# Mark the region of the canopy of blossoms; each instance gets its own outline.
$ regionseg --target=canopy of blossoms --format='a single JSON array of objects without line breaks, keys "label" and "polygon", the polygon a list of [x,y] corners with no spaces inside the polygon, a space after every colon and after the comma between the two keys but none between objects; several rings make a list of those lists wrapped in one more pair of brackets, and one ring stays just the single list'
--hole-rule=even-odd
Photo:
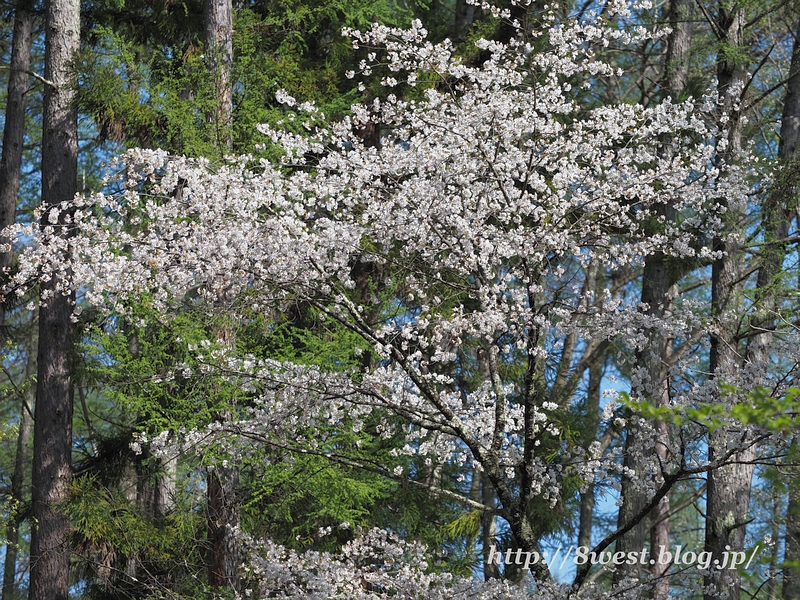
[{"label": "canopy of blossoms", "polygon": [[[56,276],[65,295],[76,291],[88,303],[125,317],[143,299],[167,316],[188,302],[215,310],[270,312],[301,301],[355,333],[380,359],[358,376],[240,355],[219,339],[197,348],[198,360],[237,382],[254,397],[249,417],[185,434],[188,445],[223,444],[234,457],[258,441],[315,451],[315,428],[343,422],[363,428],[366,414],[399,416],[409,441],[400,452],[485,471],[499,498],[497,510],[525,551],[541,551],[526,508],[533,502],[558,503],[566,476],[592,482],[596,472],[619,470],[617,457],[603,453],[598,442],[586,448],[564,442],[556,456],[538,450],[560,438],[559,412],[572,401],[581,366],[567,360],[565,380],[546,376],[560,360],[566,340],[590,353],[603,340],[621,340],[628,348],[643,349],[652,330],[676,339],[708,323],[689,301],[657,319],[608,285],[598,292],[589,282],[593,271],[637,266],[653,254],[702,260],[714,258],[709,241],[724,233],[724,210],[747,201],[748,187],[736,167],[719,162],[724,138],[713,126],[714,100],[665,101],[648,105],[585,103],[598,77],[615,77],[616,69],[594,56],[597,47],[629,44],[654,34],[619,26],[613,18],[629,10],[618,2],[607,15],[564,23],[545,11],[536,29],[505,44],[481,41],[482,61],[478,66],[457,59],[449,42],[432,44],[420,23],[405,31],[376,25],[368,32],[349,31],[355,47],[370,49],[358,77],[383,72],[387,94],[333,124],[313,107],[280,93],[288,124],[305,126],[304,135],[264,127],[266,149],[282,158],[230,157],[220,163],[171,156],[159,150],[131,150],[116,160],[103,190],[46,211],[32,227],[15,227],[17,239],[29,240],[12,284],[20,295],[37,282]],[[476,598],[513,597],[504,583],[477,584],[430,573],[418,549],[382,531],[346,548],[343,557],[297,556],[266,541],[248,540],[250,577],[262,590],[304,597],[381,597],[450,597],[462,587]],[[384,567],[360,567],[357,554],[376,545],[396,562]],[[542,593],[560,594],[545,565],[531,567]],[[382,138],[377,146],[363,142],[365,127],[378,127]],[[667,223],[656,208],[670,204],[682,217]],[[400,479],[408,475],[399,466],[384,465],[383,474]],[[432,493],[460,495],[451,488],[430,484]],[[391,88],[402,85],[416,92],[394,95]],[[611,402],[603,417],[620,419]],[[464,370],[480,375],[465,384]],[[464,496],[467,506],[488,508]]]}]

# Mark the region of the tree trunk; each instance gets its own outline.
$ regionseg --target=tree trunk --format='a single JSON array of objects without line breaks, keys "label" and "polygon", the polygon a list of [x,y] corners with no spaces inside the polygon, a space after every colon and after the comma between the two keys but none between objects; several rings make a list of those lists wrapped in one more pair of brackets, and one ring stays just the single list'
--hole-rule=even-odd
[{"label": "tree trunk", "polygon": [[[239,526],[240,515],[236,494],[239,483],[239,471],[236,465],[218,466],[208,475],[208,522],[209,558],[208,573],[210,585],[238,590],[238,543],[233,530]],[[232,64],[233,56],[232,43],[233,29],[231,0],[205,0],[204,9],[206,62],[214,82],[216,97],[214,114],[210,118],[214,128],[214,141],[221,154],[232,150]]]},{"label": "tree trunk", "polygon": [[[602,361],[597,360],[591,365],[589,371],[589,378],[586,407],[587,417],[587,429],[583,447],[587,448],[595,441],[599,426],[600,415],[599,417],[602,378],[604,370]],[[592,544],[592,532],[594,516],[595,496],[594,481],[591,481],[585,492],[580,492],[579,532],[578,537],[578,546],[590,548]]]},{"label": "tree trunk", "polygon": [[[50,279],[42,284],[39,325],[37,394],[35,411],[32,492],[33,515],[35,522],[31,544],[30,600],[67,600],[69,587],[69,521],[57,506],[67,498],[71,477],[72,422],[73,400],[71,355],[73,347],[72,299],[60,289],[62,282],[57,272]],[[43,222],[48,223],[47,208],[72,199],[76,193],[77,170],[77,110],[74,102],[76,79],[72,65],[79,48],[80,36],[80,4],[78,0],[51,0],[47,3],[45,77],[52,85],[47,85],[44,99],[42,157],[42,201],[45,208]],[[65,214],[58,216],[58,225],[64,224]]]},{"label": "tree trunk", "polygon": [[[17,4],[15,11],[10,70],[7,95],[2,156],[0,160],[0,230],[15,223],[17,199],[19,189],[25,126],[25,96],[28,85],[31,55],[33,22],[33,9],[31,0],[20,0]],[[4,560],[4,574],[1,600],[13,600],[16,596],[16,565],[18,553],[19,527],[23,519],[21,508],[25,495],[24,485],[28,462],[28,447],[33,423],[31,412],[35,399],[34,377],[36,370],[36,356],[34,352],[29,352],[26,365],[24,390],[20,398],[20,417],[14,470],[11,481],[11,497],[15,508],[6,527],[6,550]],[[12,254],[10,248],[8,252],[0,252],[0,274],[11,266]],[[5,322],[5,307],[0,307],[0,326]],[[1,238],[0,244],[10,243],[8,238]],[[4,281],[6,275],[0,275]]]},{"label": "tree trunk", "polygon": [[209,120],[213,127],[214,143],[221,152],[230,152],[232,148],[232,83],[233,43],[232,4],[231,0],[205,0],[204,7],[205,32],[204,45],[206,63],[213,80],[216,96],[215,109]]},{"label": "tree trunk", "polygon": [[[637,487],[636,477],[644,476],[645,464],[643,460],[645,446],[642,438],[648,436],[642,436],[638,426],[630,420],[630,424],[626,434],[623,463],[625,470],[621,483],[621,491],[622,503],[619,510],[617,524],[618,529],[622,529],[636,517],[646,505],[646,497]],[[644,546],[646,534],[646,521],[642,519],[618,539],[615,547],[616,551],[628,554],[633,552],[640,553]],[[641,567],[638,563],[633,565],[621,565],[615,570],[613,579],[614,583],[619,583],[626,577],[640,578]],[[629,476],[627,472],[634,472],[634,477]]]},{"label": "tree trunk", "polygon": [[[0,161],[0,230],[15,223],[17,199],[19,189],[25,127],[25,97],[28,87],[31,56],[33,21],[33,0],[19,0],[15,12],[11,59],[6,106],[2,157]],[[12,260],[12,251],[0,252],[0,274],[10,267]],[[0,325],[5,317],[3,309],[0,313]],[[1,238],[0,244],[10,243],[7,238]]]},{"label": "tree trunk", "polygon": [[210,546],[209,557],[209,585],[237,590],[239,586],[238,569],[238,542],[231,528],[239,527],[239,508],[236,494],[239,482],[239,471],[237,467],[219,465],[208,475],[208,533]]},{"label": "tree trunk", "polygon": [[[672,32],[667,40],[667,54],[664,69],[664,80],[668,94],[676,103],[682,98],[689,76],[689,53],[692,36],[692,0],[670,0],[667,14]],[[662,253],[646,258],[642,280],[642,301],[650,306],[648,313],[662,319],[671,302],[671,293],[676,279],[675,268]],[[670,406],[670,392],[669,375],[664,367],[667,357],[671,351],[672,340],[665,339],[654,331],[651,335],[650,349],[644,361],[649,377],[650,391],[645,397],[658,406]],[[670,497],[668,493],[650,515],[650,554],[669,548],[670,528]],[[655,580],[651,596],[657,600],[666,600],[669,596],[669,579],[667,575],[669,566],[658,561],[652,566],[650,574]],[[657,419],[653,425],[657,437],[654,446],[659,465],[669,464],[669,426],[663,421]],[[656,206],[658,216],[663,216],[668,224],[674,222],[677,215],[672,205]],[[663,483],[663,478],[657,476],[659,483]]]},{"label": "tree trunk", "polygon": [[[487,512],[481,516],[481,528],[484,568],[483,566],[484,578],[487,581],[493,578],[500,578],[500,573],[498,567],[495,561],[489,561],[492,549],[496,550],[497,540],[497,533],[496,518],[493,513]],[[481,501],[485,506],[494,507],[495,503],[494,491],[485,473],[476,471],[473,476],[480,478],[481,497]]]},{"label": "tree trunk", "polygon": [[6,551],[4,561],[4,574],[2,592],[2,600],[13,600],[17,598],[16,577],[16,566],[18,554],[19,528],[24,518],[21,506],[25,497],[25,482],[29,461],[29,453],[28,448],[33,425],[32,412],[36,395],[35,376],[37,368],[36,356],[32,351],[28,356],[26,365],[24,386],[20,399],[20,417],[14,469],[11,481],[11,495],[14,506],[14,510],[6,527]]},{"label": "tree trunk", "polygon": [[[715,249],[723,251],[724,255],[712,263],[712,311],[718,330],[711,336],[710,369],[714,381],[723,384],[737,381],[742,365],[742,357],[739,350],[739,318],[742,306],[742,285],[741,280],[743,254],[736,237],[730,235],[714,240]],[[730,463],[709,471],[706,510],[705,550],[711,552],[714,559],[723,563],[727,551],[739,551],[743,550],[753,471],[754,447],[735,454]],[[743,69],[731,47],[738,48],[743,44],[743,17],[741,5],[730,10],[722,3],[719,7],[717,23],[720,34],[719,42],[723,50],[719,55],[717,67],[719,100],[721,108],[729,117],[728,148],[720,157],[723,174],[727,163],[734,161],[741,146],[741,120],[738,107],[745,77]],[[740,577],[735,569],[711,569],[704,579],[706,600],[739,600]],[[740,443],[747,432],[728,428],[720,428],[709,434],[708,455],[710,463],[722,459],[731,447]],[[726,213],[728,234],[736,233],[742,229],[743,207],[729,205]]]},{"label": "tree trunk", "polygon": [[[688,0],[671,0],[666,12],[672,31],[667,41],[663,80],[666,93],[676,101],[682,95],[688,79],[692,2]],[[668,406],[670,393],[668,374],[663,366],[671,348],[672,340],[666,339],[655,328],[648,333],[649,343],[645,350],[637,353],[636,364],[644,367],[648,379],[636,391],[644,399],[657,406]],[[675,267],[662,252],[646,257],[642,278],[641,303],[648,305],[647,314],[658,319],[663,318],[672,301],[670,293],[676,278]],[[666,423],[657,420],[652,424],[657,437],[654,447],[651,439],[638,443],[636,426],[629,430],[626,439],[625,465],[644,477],[646,456],[656,452],[659,464],[667,464],[667,454],[669,429]],[[651,513],[650,551],[652,555],[659,551],[659,546],[669,546],[669,494]],[[636,483],[626,476],[622,482],[623,505],[620,510],[618,526],[622,527],[634,517],[648,501]],[[643,550],[646,524],[642,521],[617,542],[616,551],[639,552]],[[653,207],[654,214],[667,223],[673,223],[677,216],[674,206],[660,204]],[[638,563],[633,565],[622,565],[615,574],[615,581],[619,582],[625,577],[641,577],[641,568]],[[665,580],[658,580],[653,591],[654,598],[667,598],[670,584]],[[651,567],[651,575],[657,578],[663,577],[668,566],[657,563]],[[643,459],[637,460],[634,456],[640,450],[644,451]]]},{"label": "tree trunk", "polygon": [[[779,157],[784,165],[797,159],[797,148],[800,141],[800,43],[797,37],[800,33],[800,19],[795,28],[795,42],[793,48],[789,79],[783,108],[780,135]],[[782,597],[786,600],[800,600],[800,568],[791,565],[800,563],[800,473],[795,469],[790,469],[789,494],[786,519],[786,541],[785,560],[789,565],[783,570],[783,580]],[[783,181],[776,194],[777,204],[774,209],[782,212],[782,217],[773,235],[786,237],[790,218],[786,206],[789,199],[796,197],[796,182]],[[782,252],[778,252],[769,262],[774,266],[780,258]],[[795,448],[800,431],[795,427],[793,448]],[[776,274],[770,273],[765,279],[770,283]],[[786,251],[785,242],[780,246],[784,255]],[[764,351],[764,357],[757,357],[763,361],[769,359]],[[765,241],[768,234],[765,226]]]},{"label": "tree trunk", "polygon": [[[661,479],[661,473],[649,473],[655,453],[660,464],[668,464],[667,454],[669,429],[663,421],[655,421],[652,426],[656,435],[655,441],[649,433],[642,438],[640,427],[633,423],[627,433],[625,449],[624,465],[635,473],[634,477],[623,476],[622,493],[623,503],[619,511],[618,528],[624,527],[636,517],[649,500],[636,478],[641,477]],[[669,381],[663,365],[672,343],[654,330],[648,333],[649,341],[647,348],[637,353],[636,363],[646,368],[647,380],[641,382],[635,391],[638,396],[657,406],[669,405]],[[648,306],[647,314],[658,319],[663,318],[670,303],[670,289],[673,285],[670,262],[661,253],[646,258],[642,282],[641,302]],[[668,546],[669,536],[669,495],[650,513],[654,529],[651,533],[651,556],[659,551],[658,545]],[[644,549],[647,527],[647,522],[643,519],[617,541],[616,551],[625,553],[640,552]],[[615,573],[614,581],[618,583],[626,577],[640,578],[641,567],[638,561],[632,565],[620,565]],[[666,218],[667,222],[675,220],[675,209],[671,206],[660,205],[654,208],[657,214]],[[666,569],[666,565],[654,564],[651,573],[660,578]],[[664,584],[657,586],[656,596],[661,597],[664,591]]]},{"label": "tree trunk", "polygon": [[668,18],[672,31],[667,41],[667,51],[665,61],[664,83],[668,94],[674,102],[678,102],[683,94],[687,84],[690,64],[690,48],[693,25],[693,2],[689,0],[670,0],[668,8]]},{"label": "tree trunk", "polygon": [[[789,472],[788,493],[788,501],[786,521],[785,544],[785,561],[787,565],[783,571],[783,577],[782,596],[783,600],[800,600],[800,569],[790,563],[800,561],[800,480],[796,468],[791,468]],[[798,446],[798,431],[795,429],[790,456],[797,456]]]}]

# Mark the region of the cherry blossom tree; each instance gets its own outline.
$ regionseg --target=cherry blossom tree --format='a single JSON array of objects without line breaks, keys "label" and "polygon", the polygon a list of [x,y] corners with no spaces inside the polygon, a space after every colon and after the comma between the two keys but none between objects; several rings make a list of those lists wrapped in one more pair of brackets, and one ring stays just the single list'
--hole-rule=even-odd
[{"label": "cherry blossom tree", "polygon": [[[629,6],[616,1],[602,14],[563,23],[548,8],[530,17],[526,29],[507,43],[481,41],[482,65],[459,62],[448,41],[433,45],[419,21],[406,31],[375,25],[369,32],[345,31],[365,54],[357,77],[381,76],[388,93],[337,123],[280,91],[286,111],[286,130],[263,127],[265,157],[240,156],[213,163],[150,150],[131,150],[115,162],[104,191],[40,211],[41,227],[13,227],[14,235],[32,239],[12,284],[20,294],[36,281],[58,280],[63,294],[78,292],[86,302],[124,318],[142,298],[167,317],[187,302],[210,311],[225,310],[241,320],[301,303],[360,337],[352,352],[372,351],[378,359],[356,372],[334,372],[242,354],[223,338],[192,347],[203,370],[226,378],[253,396],[245,414],[182,434],[185,449],[220,448],[234,461],[260,443],[298,453],[316,454],[389,477],[503,519],[521,551],[542,557],[543,513],[558,511],[578,489],[598,479],[616,483],[623,468],[618,451],[574,433],[569,422],[584,377],[612,345],[642,357],[654,338],[689,347],[715,326],[712,316],[690,297],[658,310],[625,291],[645,263],[685,259],[701,267],[725,256],[713,246],[730,235],[726,214],[747,204],[749,192],[744,151],[729,149],[714,95],[677,102],[583,105],[581,93],[618,71],[595,54],[596,47],[630,45],[657,35],[644,28],[623,25]],[[250,588],[330,598],[333,589],[350,597],[393,591],[404,597],[449,595],[477,584],[430,573],[419,549],[384,532],[368,532],[337,558],[291,554],[266,540],[245,540]],[[636,456],[637,472],[624,475],[642,491],[643,503],[595,548],[603,551],[638,524],[682,478],[720,468],[734,460],[739,446],[708,459],[692,453],[685,436],[662,440],[666,451]],[[406,436],[393,465],[329,449],[337,427],[370,428],[375,436]],[[659,389],[661,383],[646,379],[700,371],[696,357],[677,350],[668,368],[634,369],[626,390]],[[620,410],[613,392],[600,415],[606,432],[635,424],[643,439],[652,434],[650,422]],[[564,595],[543,559],[527,564],[541,594]],[[496,494],[497,506],[468,495],[468,473],[480,473]],[[691,404],[713,398],[705,381],[688,387],[680,402]],[[474,593],[509,598],[507,589],[494,581]],[[359,132],[378,127],[382,143],[365,145]],[[454,481],[444,481],[441,464],[456,466]],[[194,377],[188,364],[166,377]],[[579,569],[575,584],[585,587],[588,567]],[[621,580],[618,584],[635,595],[637,581]],[[171,452],[166,434],[153,442]],[[423,466],[409,472],[407,456]],[[506,20],[512,14],[485,4]],[[300,123],[308,135],[291,132]]]}]

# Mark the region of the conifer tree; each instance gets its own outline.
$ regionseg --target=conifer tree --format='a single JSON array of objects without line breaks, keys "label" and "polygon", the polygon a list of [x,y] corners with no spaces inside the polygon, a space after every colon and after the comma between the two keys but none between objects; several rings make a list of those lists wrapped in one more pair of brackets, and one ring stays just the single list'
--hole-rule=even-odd
[{"label": "conifer tree", "polygon": [[[72,366],[74,347],[72,315],[74,295],[68,286],[69,266],[65,264],[63,269],[42,282],[39,318],[37,391],[34,418],[34,443],[32,485],[33,528],[31,550],[30,600],[67,600],[69,593],[69,521],[59,504],[66,500],[72,476],[72,419],[73,409]],[[53,231],[64,240],[69,234],[67,220],[69,213],[60,209],[62,203],[71,201],[77,189],[77,106],[75,102],[76,75],[74,68],[80,41],[80,3],[76,0],[51,0],[46,3],[45,74],[47,81],[44,104],[42,153],[42,201],[45,220],[41,227]]]}]

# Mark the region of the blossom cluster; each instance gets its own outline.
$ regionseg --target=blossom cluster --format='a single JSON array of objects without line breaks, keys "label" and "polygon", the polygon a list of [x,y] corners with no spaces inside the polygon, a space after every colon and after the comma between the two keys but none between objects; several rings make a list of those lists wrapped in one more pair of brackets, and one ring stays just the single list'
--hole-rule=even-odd
[{"label": "blossom cluster", "polygon": [[[338,555],[315,551],[295,552],[272,542],[243,536],[246,558],[244,572],[246,586],[240,597],[278,597],[308,600],[336,598],[347,598],[351,600],[375,600],[381,598],[447,600],[454,598],[469,598],[477,600],[521,600],[530,598],[531,581],[526,578],[519,582],[498,580],[482,581],[430,570],[430,558],[425,548],[419,544],[406,542],[394,534],[377,528],[360,532],[354,540],[346,544]],[[572,595],[569,586],[538,584],[535,595],[542,600],[564,600]],[[616,597],[625,599],[636,597],[630,586],[621,585],[614,592]],[[589,600],[606,597],[604,592],[586,589],[581,596]]]},{"label": "blossom cluster", "polygon": [[[658,318],[608,284],[590,285],[593,275],[639,267],[649,255],[709,260],[719,256],[711,241],[724,235],[726,207],[747,201],[748,185],[740,169],[722,163],[715,140],[722,139],[704,99],[583,107],[575,80],[590,88],[596,78],[616,73],[591,50],[598,43],[632,44],[652,34],[624,29],[598,18],[554,25],[509,42],[480,41],[488,58],[478,66],[459,61],[449,43],[432,44],[419,22],[406,31],[377,26],[367,32],[349,32],[356,46],[375,48],[360,70],[389,69],[388,88],[402,78],[420,93],[404,99],[390,93],[335,123],[281,91],[278,100],[308,126],[308,136],[262,127],[269,143],[284,152],[277,164],[250,156],[232,157],[220,164],[172,156],[158,150],[132,150],[117,159],[102,191],[44,211],[35,225],[13,227],[15,239],[29,239],[11,286],[19,293],[58,272],[63,294],[79,290],[86,302],[125,317],[132,303],[146,302],[167,316],[188,303],[214,311],[247,305],[268,314],[301,301],[361,338],[379,358],[361,373],[327,373],[315,368],[237,355],[233,347],[212,356],[200,347],[200,362],[238,383],[254,397],[247,418],[186,434],[196,448],[223,437],[232,455],[255,439],[314,449],[315,429],[346,424],[358,429],[368,413],[392,414],[407,424],[408,443],[397,452],[487,471],[501,501],[500,515],[511,519],[514,502],[563,502],[562,481],[570,475],[591,483],[596,472],[620,469],[614,454],[603,456],[598,446],[552,448],[562,431],[559,413],[570,407],[581,371],[572,385],[547,375],[561,361],[570,371],[578,348],[611,339],[641,351],[653,329],[676,337],[711,325],[687,305]],[[428,573],[415,546],[404,547],[414,560],[359,561],[363,548],[382,546],[377,534],[346,549],[343,558],[291,554],[269,542],[253,541],[251,567],[264,591],[323,597],[391,588],[396,597],[412,597],[402,582],[415,581],[417,597],[453,596],[452,587],[476,585]],[[363,142],[362,129],[376,124],[383,133],[378,147]],[[658,209],[668,204],[686,217],[669,222]],[[473,597],[496,597],[498,583]],[[545,52],[535,46],[537,36],[548,41]],[[286,560],[304,569],[284,569]]]}]

